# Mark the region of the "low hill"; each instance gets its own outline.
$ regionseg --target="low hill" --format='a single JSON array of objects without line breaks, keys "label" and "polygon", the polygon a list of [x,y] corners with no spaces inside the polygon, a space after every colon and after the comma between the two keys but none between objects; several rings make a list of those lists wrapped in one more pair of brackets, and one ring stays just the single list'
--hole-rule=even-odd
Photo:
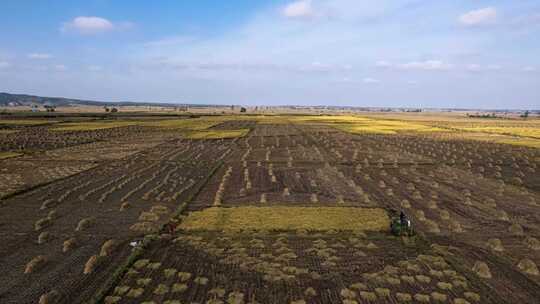
[{"label": "low hill", "polygon": [[[184,104],[166,103],[131,102],[116,102],[98,101],[74,99],[59,97],[46,97],[23,94],[0,93],[0,106],[28,106],[35,105],[42,106],[46,105],[53,106],[63,106],[80,105],[101,106],[154,106],[173,107],[182,105]],[[190,105],[194,107],[198,105]]]}]

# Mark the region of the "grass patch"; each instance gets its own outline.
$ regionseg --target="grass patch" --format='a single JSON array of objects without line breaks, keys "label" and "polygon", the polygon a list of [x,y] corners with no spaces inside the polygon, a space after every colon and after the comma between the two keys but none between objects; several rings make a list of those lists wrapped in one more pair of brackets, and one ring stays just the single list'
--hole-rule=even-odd
[{"label": "grass patch", "polygon": [[136,125],[138,123],[135,121],[100,121],[98,122],[83,122],[67,123],[59,124],[58,127],[53,128],[50,130],[57,131],[89,131],[106,129]]},{"label": "grass patch", "polygon": [[18,132],[20,130],[12,130],[4,129],[0,129],[0,134],[10,134]]},{"label": "grass patch", "polygon": [[10,152],[0,152],[0,160],[10,158],[19,156],[23,155],[22,153]]},{"label": "grass patch", "polygon": [[244,137],[249,131],[249,129],[240,129],[238,130],[209,130],[203,131],[189,132],[186,134],[186,138],[195,139],[218,139]]},{"label": "grass patch", "polygon": [[509,139],[494,141],[497,143],[508,144],[513,145],[530,147],[535,148],[539,148],[540,150],[540,140],[530,139],[525,138],[521,138],[519,139]]},{"label": "grass patch", "polygon": [[252,230],[277,231],[299,230],[318,231],[336,230],[345,231],[385,231],[389,229],[390,220],[385,211],[378,208],[310,207],[243,207],[225,208],[214,207],[190,213],[178,228],[186,230],[208,230],[229,231]]},{"label": "grass patch", "polygon": [[473,127],[462,127],[464,128],[458,127],[457,129],[474,132],[490,133],[494,134],[509,135],[527,137],[532,137],[540,139],[540,128],[530,127],[522,127],[504,126],[500,127],[486,126],[477,126]]},{"label": "grass patch", "polygon": [[223,122],[230,121],[240,121],[245,119],[241,116],[230,116],[225,115],[221,116],[208,116],[197,118],[171,119],[151,121],[147,121],[140,124],[141,126],[156,127],[168,129],[189,130],[195,131],[204,130],[217,125]]},{"label": "grass patch", "polygon": [[59,121],[39,120],[15,120],[7,119],[9,120],[4,120],[0,121],[0,125],[16,125],[27,126],[40,125],[47,124],[56,123]]},{"label": "grass patch", "polygon": [[433,132],[446,131],[446,130],[417,122],[372,118],[348,115],[337,115],[333,116],[327,115],[322,116],[304,116],[290,117],[289,121],[294,123],[307,124],[314,124],[325,125],[339,129],[346,132],[360,134],[364,133],[387,134],[396,134],[402,132]]}]

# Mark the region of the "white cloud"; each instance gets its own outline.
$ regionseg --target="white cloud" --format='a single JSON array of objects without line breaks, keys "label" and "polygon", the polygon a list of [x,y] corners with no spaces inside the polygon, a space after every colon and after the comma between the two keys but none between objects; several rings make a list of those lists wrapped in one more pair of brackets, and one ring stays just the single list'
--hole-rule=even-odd
[{"label": "white cloud", "polygon": [[68,70],[67,69],[67,67],[66,66],[62,64],[57,64],[59,65],[56,65],[52,68],[55,68],[53,69],[60,72]]},{"label": "white cloud", "polygon": [[52,58],[52,55],[45,53],[31,53],[30,55],[29,53],[27,57],[30,59],[48,59]]},{"label": "white cloud", "polygon": [[98,72],[103,70],[103,67],[102,66],[92,65],[93,66],[89,66],[86,68],[90,71],[94,72]]},{"label": "white cloud", "polygon": [[7,68],[11,66],[9,62],[4,61],[0,61],[0,69],[5,68]]},{"label": "white cloud", "polygon": [[128,29],[133,27],[133,24],[129,22],[124,22],[114,23],[107,19],[101,17],[91,16],[79,16],[68,22],[64,24],[61,30],[64,32],[75,32],[86,35],[98,34],[115,30],[123,30]]},{"label": "white cloud", "polygon": [[493,24],[497,18],[497,10],[493,7],[487,7],[482,9],[474,10],[470,11],[460,16],[459,19],[460,24],[467,26],[473,26]]},{"label": "white cloud", "polygon": [[434,71],[445,70],[449,70],[453,68],[453,65],[443,62],[439,60],[427,60],[425,61],[418,61],[401,64],[397,67],[404,69],[419,70]]},{"label": "white cloud", "polygon": [[502,69],[503,68],[499,65],[492,64],[488,65],[473,64],[469,64],[465,66],[465,69],[470,72],[475,72],[494,71],[498,71]]},{"label": "white cloud", "polygon": [[390,62],[384,61],[377,61],[375,65],[377,67],[385,68],[389,68],[393,66]]},{"label": "white cloud", "polygon": [[369,84],[373,84],[380,83],[380,80],[372,78],[365,78],[361,81],[364,83]]},{"label": "white cloud", "polygon": [[482,67],[478,64],[470,64],[466,66],[467,71],[474,72],[478,72],[482,70]]},{"label": "white cloud", "polygon": [[313,9],[311,0],[299,0],[288,4],[283,10],[283,15],[289,18],[301,18],[312,17],[316,14],[315,13]]},{"label": "white cloud", "polygon": [[487,68],[489,70],[500,70],[503,68],[499,65],[498,65],[490,64],[492,65],[488,65]]}]

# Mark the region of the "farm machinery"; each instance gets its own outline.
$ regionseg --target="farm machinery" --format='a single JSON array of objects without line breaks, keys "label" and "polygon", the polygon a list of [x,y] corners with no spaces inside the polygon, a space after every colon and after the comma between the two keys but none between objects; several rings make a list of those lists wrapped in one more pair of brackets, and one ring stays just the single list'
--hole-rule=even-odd
[{"label": "farm machinery", "polygon": [[396,236],[414,236],[415,232],[412,226],[412,224],[409,218],[405,215],[403,211],[401,211],[399,217],[394,215],[398,213],[394,211],[392,217],[390,226],[392,234]]}]

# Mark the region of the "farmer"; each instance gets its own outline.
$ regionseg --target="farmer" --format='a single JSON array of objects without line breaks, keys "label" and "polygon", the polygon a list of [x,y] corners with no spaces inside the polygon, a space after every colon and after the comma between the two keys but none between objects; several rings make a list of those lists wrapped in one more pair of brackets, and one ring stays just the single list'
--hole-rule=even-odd
[{"label": "farmer", "polygon": [[400,223],[402,227],[407,227],[408,225],[408,220],[404,212],[402,210],[400,213]]}]

